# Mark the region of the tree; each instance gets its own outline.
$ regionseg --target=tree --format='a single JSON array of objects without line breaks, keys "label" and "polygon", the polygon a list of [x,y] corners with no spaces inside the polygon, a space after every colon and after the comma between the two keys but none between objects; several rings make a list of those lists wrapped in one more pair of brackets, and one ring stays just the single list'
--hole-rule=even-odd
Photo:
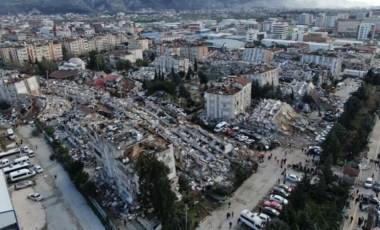
[{"label": "tree", "polygon": [[55,132],[55,129],[51,126],[47,126],[49,127],[46,127],[45,131],[46,133],[49,137],[53,137]]},{"label": "tree", "polygon": [[149,61],[145,59],[137,59],[135,64],[137,64],[135,65],[139,68],[143,66],[146,67],[149,65]]},{"label": "tree", "polygon": [[189,67],[185,77],[186,80],[189,81],[191,80],[191,76],[193,75],[193,71],[189,65]]},{"label": "tree", "polygon": [[288,224],[282,220],[281,220],[277,218],[274,219],[267,224],[265,229],[268,230],[290,230],[290,228]]},{"label": "tree", "polygon": [[200,82],[200,84],[207,84],[208,83],[208,79],[206,75],[201,71],[200,72],[199,70],[198,75]]},{"label": "tree", "polygon": [[50,73],[58,69],[57,65],[54,61],[48,60],[44,57],[43,56],[41,62],[38,62],[38,59],[36,62],[38,73],[40,75],[45,75],[47,71],[49,73]]},{"label": "tree", "polygon": [[169,168],[162,163],[163,162],[157,160],[156,156],[151,154],[145,153],[140,154],[135,163],[136,172],[138,176],[140,193],[139,196],[139,203],[144,213],[147,215],[153,214],[155,216],[160,220],[163,225],[170,223],[171,219],[173,218],[174,212],[174,203],[176,199],[176,195],[174,193],[171,189],[169,178],[168,180]]},{"label": "tree", "polygon": [[71,58],[71,54],[70,56],[67,50],[63,45],[62,47],[62,57],[63,55],[62,59],[65,61],[67,61]]},{"label": "tree", "polygon": [[158,80],[158,76],[156,68],[155,70],[154,77],[154,81],[157,81]]},{"label": "tree", "polygon": [[187,99],[191,98],[191,95],[187,89],[182,83],[179,87],[179,97],[182,98]]},{"label": "tree", "polygon": [[89,52],[89,60],[87,64],[87,68],[93,70],[95,70],[97,67],[97,58],[98,52],[94,50],[93,50]]},{"label": "tree", "polygon": [[251,86],[252,90],[251,88],[251,97],[252,99],[259,98],[260,96],[261,88],[259,84],[258,80],[253,80]]},{"label": "tree", "polygon": [[128,60],[118,60],[115,65],[116,65],[116,69],[119,71],[127,70],[125,71],[127,71],[132,68],[132,63]]},{"label": "tree", "polygon": [[185,193],[186,194],[191,191],[190,182],[187,177],[183,174],[181,174],[178,179],[179,190],[181,193]]},{"label": "tree", "polygon": [[195,57],[194,64],[194,71],[197,72],[198,71],[198,67],[197,60]]}]

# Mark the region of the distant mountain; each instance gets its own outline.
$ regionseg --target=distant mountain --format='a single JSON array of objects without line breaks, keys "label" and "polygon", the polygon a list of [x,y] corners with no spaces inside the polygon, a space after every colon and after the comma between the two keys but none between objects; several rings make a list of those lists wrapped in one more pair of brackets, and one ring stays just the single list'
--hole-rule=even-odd
[{"label": "distant mountain", "polygon": [[44,13],[63,13],[67,12],[80,13],[84,13],[102,11],[120,12],[130,10],[138,10],[144,8],[149,8],[157,10],[162,9],[190,10],[195,9],[208,9],[208,7],[212,7],[212,9],[225,8],[241,8],[245,9],[256,6],[272,7],[281,8],[285,7],[292,8],[306,8],[310,7],[325,8],[342,8],[359,6],[361,7],[376,6],[374,5],[380,6],[380,0],[317,0],[319,1],[313,0],[0,0],[0,13],[4,14],[5,13],[26,12],[32,9],[36,9]]},{"label": "distant mountain", "polygon": [[237,3],[251,1],[256,1],[254,0],[0,0],[0,13],[4,14],[5,13],[26,12],[32,9],[36,9],[44,13],[63,13],[67,12],[80,13],[103,11],[107,10],[113,12],[117,12],[129,10],[138,10],[143,8],[162,9],[175,9],[179,10],[188,9],[207,9],[209,5],[213,8],[222,7],[222,8],[229,7]]}]

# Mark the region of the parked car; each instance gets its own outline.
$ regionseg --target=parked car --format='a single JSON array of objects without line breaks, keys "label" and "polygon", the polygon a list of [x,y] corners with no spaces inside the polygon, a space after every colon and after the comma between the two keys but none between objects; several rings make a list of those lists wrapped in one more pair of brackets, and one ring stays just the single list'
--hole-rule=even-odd
[{"label": "parked car", "polygon": [[373,178],[372,177],[368,177],[365,182],[364,185],[365,188],[372,188],[373,186]]},{"label": "parked car", "polygon": [[362,198],[362,202],[365,204],[370,204],[379,205],[380,203],[379,199],[376,197],[372,195],[364,194]]},{"label": "parked car", "polygon": [[33,168],[34,171],[38,174],[44,172],[44,169],[39,165],[35,165]]},{"label": "parked car", "polygon": [[286,198],[289,197],[289,193],[286,192],[283,188],[275,186],[275,187],[272,188],[272,193],[275,194],[279,195]]},{"label": "parked car", "polygon": [[286,174],[285,179],[290,182],[295,183],[297,183],[301,181],[301,178],[296,175],[292,174]]},{"label": "parked car", "polygon": [[34,201],[40,201],[44,199],[44,198],[41,194],[37,193],[32,193],[28,194],[28,199],[30,199]]},{"label": "parked car", "polygon": [[379,182],[375,182],[373,185],[372,189],[376,192],[380,192],[380,183]]},{"label": "parked car", "polygon": [[283,188],[286,192],[291,193],[292,191],[292,187],[285,184],[281,184],[276,186],[279,186],[277,187]]},{"label": "parked car", "polygon": [[279,195],[270,195],[268,198],[268,200],[273,201],[275,201],[283,205],[287,205],[288,204],[288,200]]},{"label": "parked car", "polygon": [[18,190],[26,188],[31,186],[35,184],[31,181],[29,180],[26,181],[23,181],[15,184],[15,190]]},{"label": "parked car", "polygon": [[263,213],[267,214],[272,217],[278,217],[280,213],[280,212],[273,208],[267,206],[265,207],[264,207],[262,211],[263,211]]},{"label": "parked car", "polygon": [[310,146],[308,149],[308,154],[315,155],[321,155],[322,151],[322,148],[319,146]]},{"label": "parked car", "polygon": [[263,202],[263,206],[266,206],[271,207],[281,212],[283,208],[283,207],[279,202],[275,201],[272,201],[266,200]]}]

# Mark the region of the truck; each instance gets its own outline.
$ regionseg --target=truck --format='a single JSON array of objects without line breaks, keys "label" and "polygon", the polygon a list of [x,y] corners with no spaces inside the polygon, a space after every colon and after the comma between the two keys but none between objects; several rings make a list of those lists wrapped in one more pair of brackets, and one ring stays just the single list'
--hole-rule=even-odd
[{"label": "truck", "polygon": [[15,148],[2,152],[0,152],[0,159],[8,156],[15,155],[13,154],[21,153],[21,152],[20,148]]}]

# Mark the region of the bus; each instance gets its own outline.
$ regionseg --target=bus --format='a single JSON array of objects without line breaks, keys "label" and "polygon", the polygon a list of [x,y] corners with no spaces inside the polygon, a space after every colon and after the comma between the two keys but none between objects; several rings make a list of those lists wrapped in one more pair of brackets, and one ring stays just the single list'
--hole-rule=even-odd
[{"label": "bus", "polygon": [[10,172],[9,178],[8,176],[9,181],[14,182],[25,179],[35,176],[36,172],[32,171],[34,170],[24,169],[20,169],[22,170],[15,171],[11,173]]},{"label": "bus", "polygon": [[253,214],[253,213],[246,209],[244,209],[241,213],[239,219],[240,221],[249,227],[254,230],[259,230],[264,229],[265,224],[261,218],[257,215]]},{"label": "bus", "polygon": [[14,148],[7,151],[3,152],[0,152],[0,159],[4,157],[6,157],[14,154],[21,153],[21,152],[20,148]]},{"label": "bus", "polygon": [[18,164],[7,167],[2,169],[4,173],[5,175],[6,173],[6,175],[11,173],[12,172],[23,169],[27,169],[30,168],[30,164],[26,162],[24,162],[19,164]]}]

